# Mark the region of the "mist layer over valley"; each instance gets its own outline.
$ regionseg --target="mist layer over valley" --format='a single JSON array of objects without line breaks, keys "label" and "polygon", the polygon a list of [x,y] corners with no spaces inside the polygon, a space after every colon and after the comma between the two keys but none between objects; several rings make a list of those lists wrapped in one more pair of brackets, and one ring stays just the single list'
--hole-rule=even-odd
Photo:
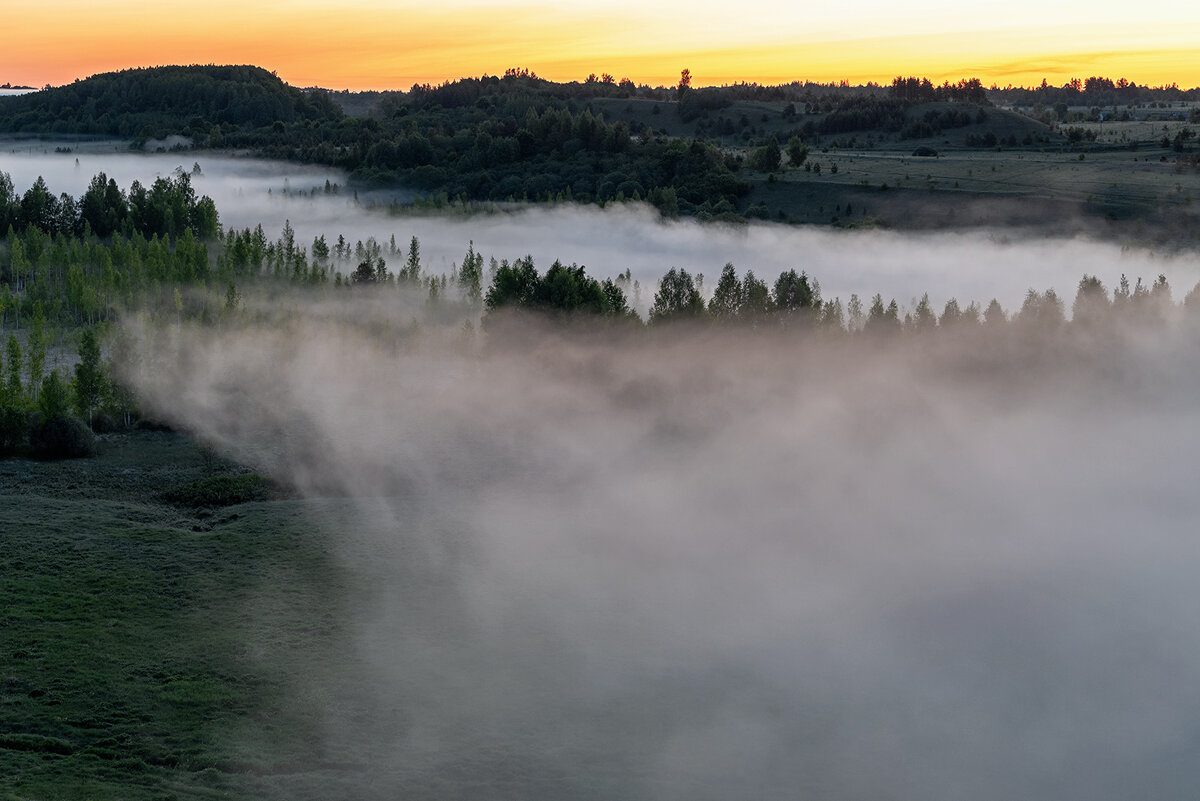
[{"label": "mist layer over valley", "polygon": [[[1190,798],[1198,783],[1200,639],[1192,601],[1200,551],[1194,536],[1197,370],[1196,259],[1080,239],[1028,237],[1018,228],[931,235],[665,220],[639,203],[388,213],[391,195],[354,194],[340,173],[224,156],[131,154],[4,154],[18,194],[42,174],[53,192],[80,193],[101,170],[122,184],[182,172],[219,207],[225,229],[291,230],[299,246],[319,236],[386,243],[421,240],[415,281],[365,263],[364,280],[309,280],[257,264],[236,274],[209,251],[188,283],[123,263],[144,294],[104,294],[114,371],[148,419],[166,422],[287,487],[293,496],[228,504],[239,511],[196,513],[195,534],[316,530],[330,569],[263,570],[243,593],[254,636],[229,633],[219,646],[284,688],[285,707],[246,712],[220,767],[282,797],[723,799],[730,798],[1061,799]],[[684,298],[695,319],[587,315],[568,303],[534,312],[479,284],[485,257],[514,260],[530,253],[542,273],[557,259],[641,282],[628,301],[644,315],[667,268],[707,274],[706,299],[727,261],[766,280],[793,269],[819,280],[823,299],[882,296],[866,318],[813,298],[788,306],[782,274],[768,310],[752,308],[749,275],[734,315]],[[36,234],[38,257],[11,243],[19,293],[59,291],[71,278]],[[464,252],[479,255],[472,282],[432,280],[461,265]],[[153,763],[200,773],[190,753]],[[17,314],[30,329],[47,322],[40,306]],[[1081,313],[1068,325],[1063,315],[1078,284]],[[1012,314],[978,314],[992,297]],[[23,398],[20,344],[14,386]]]},{"label": "mist layer over valley", "polygon": [[613,277],[628,269],[644,290],[640,309],[644,315],[657,282],[671,266],[705,275],[710,288],[726,262],[769,279],[788,269],[803,270],[820,281],[823,296],[847,301],[852,293],[865,300],[877,292],[910,310],[926,291],[937,310],[953,296],[963,305],[997,299],[1009,312],[1018,308],[1028,289],[1053,289],[1068,299],[1083,272],[1100,275],[1110,285],[1122,274],[1151,281],[1164,272],[1184,292],[1200,281],[1200,265],[1192,253],[1161,252],[1080,238],[1050,238],[1004,227],[944,234],[923,234],[768,224],[708,225],[691,220],[663,221],[654,209],[643,204],[521,206],[490,213],[387,213],[391,202],[412,202],[412,193],[354,191],[338,170],[206,153],[47,152],[16,141],[0,158],[0,169],[10,174],[19,195],[41,175],[52,193],[81,194],[100,171],[126,189],[135,179],[147,186],[157,178],[202,168],[190,178],[196,192],[213,198],[225,230],[262,227],[273,240],[290,223],[299,247],[323,235],[331,246],[340,234],[351,244],[371,238],[386,245],[393,237],[402,250],[413,235],[419,238],[426,272],[450,273],[461,260],[469,242],[486,258],[514,260],[530,254],[543,271],[556,260],[584,265],[593,277]]},{"label": "mist layer over valley", "polygon": [[[297,676],[296,703],[317,706],[322,722],[309,744],[313,761],[344,765],[356,797],[647,798],[1125,799],[1189,797],[1197,784],[1200,646],[1193,596],[1200,555],[1193,529],[1200,510],[1192,484],[1198,368],[1195,329],[1188,324],[1065,335],[945,333],[896,340],[836,339],[681,326],[635,332],[587,331],[518,317],[484,335],[419,324],[383,291],[374,298],[247,298],[243,323],[218,329],[127,320],[126,330],[142,355],[129,374],[151,410],[295,486],[345,574],[330,602],[344,615],[335,669],[261,645],[259,659]],[[287,587],[262,586],[260,608],[276,609]]]}]

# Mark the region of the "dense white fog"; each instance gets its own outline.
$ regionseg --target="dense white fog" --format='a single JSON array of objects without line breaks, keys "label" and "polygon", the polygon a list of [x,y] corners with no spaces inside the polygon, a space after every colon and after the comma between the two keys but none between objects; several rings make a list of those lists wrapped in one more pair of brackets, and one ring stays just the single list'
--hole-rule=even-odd
[{"label": "dense white fog", "polygon": [[[128,328],[150,350],[132,374],[152,409],[298,486],[317,515],[342,510],[328,537],[346,573],[348,642],[328,686],[305,687],[298,697],[322,710],[317,758],[356,763],[361,798],[682,799],[781,798],[944,800],[1190,798],[1199,784],[1200,609],[1195,602],[1200,550],[1195,475],[1200,362],[1195,329],[1186,326],[1059,347],[1034,339],[938,338],[936,346],[851,344],[746,335],[732,329],[591,338],[531,327],[515,344],[423,329],[393,342],[364,333],[386,306],[326,301],[285,313],[247,298],[259,321],[238,331]],[[289,661],[288,675],[317,675]]]},{"label": "dense white fog", "polygon": [[[193,178],[197,192],[214,198],[224,226],[242,228],[262,224],[269,238],[276,238],[289,220],[302,246],[322,234],[332,243],[340,233],[351,243],[373,237],[384,245],[394,236],[401,249],[417,235],[427,271],[447,272],[462,259],[470,241],[485,258],[514,259],[530,254],[543,272],[555,259],[582,264],[597,278],[612,277],[628,269],[646,290],[643,305],[648,305],[655,284],[671,266],[704,275],[709,292],[727,261],[743,273],[748,269],[769,282],[786,269],[804,270],[819,280],[825,298],[840,297],[844,304],[854,292],[866,301],[876,292],[908,309],[926,291],[937,310],[950,298],[983,304],[996,297],[1007,310],[1018,309],[1027,289],[1052,289],[1069,300],[1083,272],[1097,274],[1111,287],[1122,273],[1149,282],[1164,272],[1178,290],[1189,290],[1200,278],[1200,266],[1194,254],[1172,256],[1080,239],[1022,239],[1019,232],[968,231],[951,234],[861,232],[767,224],[705,226],[689,220],[664,223],[651,208],[633,204],[603,210],[593,207],[528,208],[486,215],[389,215],[384,208],[397,194],[360,192],[357,204],[344,174],[332,169],[202,153],[133,154],[94,144],[69,154],[54,153],[50,144],[6,141],[0,149],[0,169],[10,174],[18,191],[23,193],[41,174],[53,192],[80,196],[95,173],[104,172],[126,190],[135,178],[145,184],[199,162],[201,173]],[[322,194],[326,181],[343,186],[340,195]]]}]

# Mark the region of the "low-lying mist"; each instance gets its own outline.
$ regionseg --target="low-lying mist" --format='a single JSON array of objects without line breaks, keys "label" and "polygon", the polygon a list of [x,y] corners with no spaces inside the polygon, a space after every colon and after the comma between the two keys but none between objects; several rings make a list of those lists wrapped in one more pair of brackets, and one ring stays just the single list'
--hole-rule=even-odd
[{"label": "low-lying mist", "polygon": [[[1027,289],[1055,289],[1060,297],[1070,297],[1083,272],[1101,275],[1111,285],[1121,273],[1148,281],[1165,272],[1176,288],[1186,292],[1200,280],[1200,264],[1193,253],[1174,255],[1079,238],[1049,238],[1013,227],[942,234],[830,229],[759,223],[737,226],[661,220],[655,210],[642,204],[543,207],[519,206],[495,213],[471,214],[451,211],[393,215],[386,208],[393,200],[412,201],[412,191],[354,191],[344,173],[334,169],[200,152],[145,154],[80,150],[69,154],[47,152],[48,143],[0,142],[0,169],[10,173],[18,193],[24,193],[40,174],[53,194],[81,195],[94,175],[103,171],[125,190],[135,178],[148,186],[157,178],[201,166],[191,179],[196,192],[213,198],[225,229],[263,227],[268,239],[275,239],[289,221],[298,246],[308,246],[320,235],[332,246],[340,234],[351,244],[373,238],[386,245],[393,236],[402,251],[413,236],[419,237],[425,272],[448,273],[461,262],[469,242],[486,258],[514,260],[530,254],[543,272],[556,260],[585,265],[594,278],[612,278],[628,269],[644,289],[642,312],[649,303],[655,284],[672,266],[703,275],[710,290],[726,261],[769,281],[788,269],[803,270],[820,281],[824,297],[847,301],[853,292],[865,301],[877,292],[910,310],[925,292],[938,310],[952,297],[985,305],[994,297],[1009,311],[1019,307]],[[325,194],[325,183],[338,187],[337,194]]]},{"label": "low-lying mist", "polygon": [[335,685],[305,692],[324,716],[313,758],[355,763],[361,798],[682,799],[776,798],[1061,799],[1191,798],[1200,782],[1200,609],[1195,602],[1200,504],[1194,486],[1200,358],[1195,330],[1186,326],[1049,345],[1033,336],[908,338],[887,343],[682,327],[616,332],[526,320],[484,333],[417,323],[408,308],[387,329],[386,304],[360,305],[342,298],[303,302],[248,298],[244,324],[217,328],[125,322],[143,357],[125,366],[148,408],[293,485],[311,504],[350,503],[355,524],[328,536],[348,576],[350,645]]}]

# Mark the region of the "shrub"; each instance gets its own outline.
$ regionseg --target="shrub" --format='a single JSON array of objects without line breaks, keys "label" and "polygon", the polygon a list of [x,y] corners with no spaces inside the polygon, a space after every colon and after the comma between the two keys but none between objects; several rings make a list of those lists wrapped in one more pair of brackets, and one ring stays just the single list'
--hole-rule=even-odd
[{"label": "shrub", "polygon": [[28,437],[28,415],[23,409],[9,405],[2,405],[0,409],[0,453],[11,453],[24,445]]},{"label": "shrub", "polygon": [[31,418],[29,433],[29,441],[34,458],[48,460],[89,457],[95,454],[95,438],[88,426],[82,420],[68,415],[58,415],[43,419],[40,414],[34,414]]}]

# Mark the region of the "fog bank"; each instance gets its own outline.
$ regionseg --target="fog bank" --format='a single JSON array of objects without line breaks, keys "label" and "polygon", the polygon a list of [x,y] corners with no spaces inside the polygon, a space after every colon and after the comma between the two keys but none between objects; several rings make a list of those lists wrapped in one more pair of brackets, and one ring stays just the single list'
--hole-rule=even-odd
[{"label": "fog bank", "polygon": [[303,702],[323,704],[317,760],[358,760],[356,795],[363,798],[916,799],[1184,799],[1199,786],[1200,624],[1194,584],[1200,565],[1194,474],[1200,351],[1190,329],[1054,352],[1030,341],[990,355],[982,370],[969,338],[934,348],[818,343],[719,331],[589,338],[554,328],[526,330],[520,348],[427,327],[386,342],[367,334],[352,305],[319,303],[233,330],[127,327],[148,351],[129,371],[150,407],[326,503],[350,503],[352,525],[328,532],[352,597],[343,676]]},{"label": "fog bank", "polygon": [[[193,152],[142,155],[123,152],[44,153],[48,143],[8,142],[0,152],[0,170],[7,171],[22,194],[41,174],[54,194],[66,191],[78,198],[94,174],[104,171],[125,190],[135,178],[148,186],[155,178],[200,165],[202,173],[192,177],[196,191],[213,197],[225,228],[252,228],[261,223],[268,238],[275,239],[289,220],[299,245],[308,246],[315,237],[324,235],[332,246],[340,233],[351,243],[371,237],[386,245],[393,236],[401,250],[417,235],[427,272],[447,273],[462,259],[470,241],[485,258],[513,260],[530,254],[543,272],[557,259],[585,265],[596,278],[614,277],[628,269],[645,290],[643,307],[648,306],[656,283],[671,266],[703,274],[710,292],[726,261],[771,282],[784,270],[803,270],[820,281],[824,297],[847,300],[853,292],[866,302],[876,292],[910,310],[925,291],[937,310],[953,296],[963,305],[997,298],[1009,312],[1019,307],[1027,289],[1052,289],[1069,300],[1083,272],[1099,275],[1111,287],[1122,273],[1151,282],[1160,272],[1168,275],[1176,289],[1186,291],[1200,281],[1200,262],[1193,253],[1171,256],[1105,242],[1026,236],[1019,228],[942,234],[852,231],[758,223],[739,226],[703,225],[692,220],[661,221],[654,210],[643,205],[530,207],[490,214],[389,215],[384,208],[393,200],[410,201],[412,192],[359,192],[357,202],[344,173],[328,168]],[[340,194],[324,194],[325,181],[341,186]]]}]

